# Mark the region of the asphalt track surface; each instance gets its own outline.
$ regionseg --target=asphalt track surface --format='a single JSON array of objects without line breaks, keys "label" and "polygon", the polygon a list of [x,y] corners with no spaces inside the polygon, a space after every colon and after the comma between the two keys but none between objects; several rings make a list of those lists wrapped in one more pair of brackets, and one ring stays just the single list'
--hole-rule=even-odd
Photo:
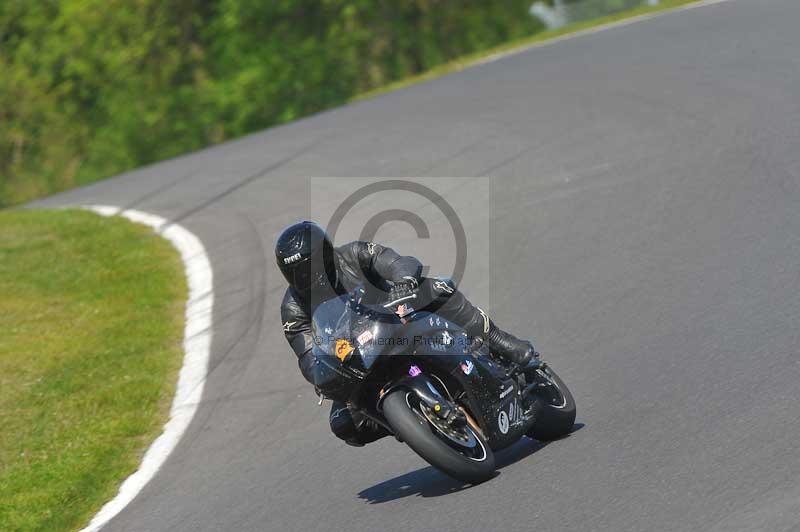
[{"label": "asphalt track surface", "polygon": [[[216,304],[211,368],[201,407],[182,441],[157,476],[106,529],[115,531],[372,530],[768,531],[800,529],[800,425],[797,402],[800,395],[800,35],[800,3],[795,0],[732,0],[542,47],[52,197],[35,205],[104,204],[133,207],[177,221],[200,236],[210,255],[215,277]],[[329,435],[326,406],[319,409],[283,339],[277,307],[285,287],[270,254],[278,230],[306,213],[309,194],[307,176],[429,176],[493,176],[491,277],[494,314],[509,330],[528,331],[576,394],[579,431],[547,446],[528,440],[500,454],[500,475],[468,490],[429,467],[404,446],[388,439],[361,449],[348,448]]]}]

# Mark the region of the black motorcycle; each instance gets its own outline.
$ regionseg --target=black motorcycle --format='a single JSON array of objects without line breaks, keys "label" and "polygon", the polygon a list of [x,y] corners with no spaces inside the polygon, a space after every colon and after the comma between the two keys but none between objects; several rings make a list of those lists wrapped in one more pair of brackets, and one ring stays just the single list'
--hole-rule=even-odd
[{"label": "black motorcycle", "polygon": [[392,433],[433,466],[450,476],[463,482],[478,483],[491,478],[496,470],[493,451],[509,446],[524,436],[546,441],[564,436],[571,431],[576,415],[576,407],[570,391],[549,365],[537,358],[524,369],[508,364],[492,355],[479,339],[470,340],[463,330],[436,314],[425,312],[413,312],[401,318],[377,302],[367,303],[363,288],[320,304],[312,317],[315,363],[311,372],[317,391],[324,397],[346,402]]}]

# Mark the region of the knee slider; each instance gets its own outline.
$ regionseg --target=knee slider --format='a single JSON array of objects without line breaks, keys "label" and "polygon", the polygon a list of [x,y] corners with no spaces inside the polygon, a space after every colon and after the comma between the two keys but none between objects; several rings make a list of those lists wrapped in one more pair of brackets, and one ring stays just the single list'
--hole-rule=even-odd
[{"label": "knee slider", "polygon": [[352,415],[347,406],[336,406],[331,409],[329,420],[331,430],[334,434],[334,435],[343,440],[348,440],[356,437],[358,432],[354,421]]}]

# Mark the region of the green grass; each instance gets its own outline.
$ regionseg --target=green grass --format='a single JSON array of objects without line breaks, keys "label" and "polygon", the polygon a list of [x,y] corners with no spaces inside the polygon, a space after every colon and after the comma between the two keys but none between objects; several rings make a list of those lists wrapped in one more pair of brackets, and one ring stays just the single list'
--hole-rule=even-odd
[{"label": "green grass", "polygon": [[464,56],[431,69],[420,74],[403,79],[355,96],[351,101],[356,101],[373,97],[419,83],[430,80],[477,65],[487,58],[496,54],[509,53],[526,49],[537,45],[541,45],[560,37],[608,24],[635,17],[668,10],[688,4],[696,3],[702,0],[663,0],[656,6],[643,6],[623,11],[606,16],[570,24],[558,29],[543,31],[528,37],[508,42],[491,49]]},{"label": "green grass", "polygon": [[0,211],[0,531],[69,530],[84,526],[101,505],[115,495],[120,482],[135,470],[146,446],[159,434],[167,416],[182,356],[183,312],[187,291],[181,260],[170,244],[147,228],[120,218],[104,218],[86,211]]}]

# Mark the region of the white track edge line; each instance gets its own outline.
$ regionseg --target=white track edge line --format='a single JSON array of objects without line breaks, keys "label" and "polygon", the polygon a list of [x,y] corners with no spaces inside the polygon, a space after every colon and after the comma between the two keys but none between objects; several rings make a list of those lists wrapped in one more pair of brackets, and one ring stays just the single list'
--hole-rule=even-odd
[{"label": "white track edge line", "polygon": [[210,261],[200,240],[191,232],[158,216],[135,210],[123,210],[117,207],[92,205],[83,207],[104,216],[122,216],[132,221],[146,225],[171,242],[180,254],[184,265],[189,290],[185,314],[186,321],[183,344],[184,356],[175,394],[171,407],[170,416],[162,432],[146,451],[138,469],[122,483],[116,496],[104,505],[82,532],[94,532],[99,530],[128,505],[155,475],[178,444],[196,412],[201,399],[206,377],[210,353],[213,299],[213,277]]},{"label": "white track edge line", "polygon": [[697,2],[642,14],[603,24],[585,29],[567,33],[563,35],[530,44],[523,44],[518,47],[492,54],[464,66],[463,70],[490,63],[535,49],[551,45],[563,41],[594,34],[648,20],[673,13],[681,12],[726,2],[731,0],[701,0]]}]

